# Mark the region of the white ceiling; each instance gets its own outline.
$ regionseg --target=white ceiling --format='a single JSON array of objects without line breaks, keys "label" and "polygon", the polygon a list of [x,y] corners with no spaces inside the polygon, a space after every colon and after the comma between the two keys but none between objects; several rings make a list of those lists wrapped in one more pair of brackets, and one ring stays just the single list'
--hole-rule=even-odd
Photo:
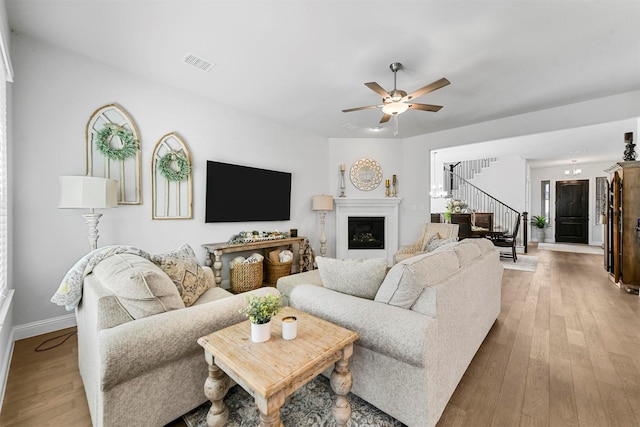
[{"label": "white ceiling", "polygon": [[[314,1],[236,0],[232,1],[6,0],[11,29],[20,34],[32,36],[109,65],[293,127],[329,137],[358,138],[393,137],[393,119],[381,132],[372,132],[382,114],[377,109],[342,114],[341,109],[381,103],[379,96],[362,84],[373,80],[389,91],[393,88],[393,75],[388,65],[397,60],[405,67],[397,74],[398,88],[410,92],[445,76],[452,84],[419,98],[417,102],[444,105],[438,113],[411,110],[399,116],[400,136],[404,138],[640,89],[640,0],[627,1],[468,1],[446,0],[418,1]],[[206,73],[181,62],[188,52],[217,64]],[[604,145],[585,132],[582,147]],[[616,130],[618,139],[628,129]]]}]

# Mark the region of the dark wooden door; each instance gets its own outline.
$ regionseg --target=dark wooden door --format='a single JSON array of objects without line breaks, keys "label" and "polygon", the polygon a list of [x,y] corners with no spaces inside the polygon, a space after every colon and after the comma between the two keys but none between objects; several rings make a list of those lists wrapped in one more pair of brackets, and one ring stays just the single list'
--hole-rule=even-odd
[{"label": "dark wooden door", "polygon": [[555,242],[581,243],[588,244],[589,194],[589,180],[574,180],[572,181],[558,181],[556,184],[556,213]]}]

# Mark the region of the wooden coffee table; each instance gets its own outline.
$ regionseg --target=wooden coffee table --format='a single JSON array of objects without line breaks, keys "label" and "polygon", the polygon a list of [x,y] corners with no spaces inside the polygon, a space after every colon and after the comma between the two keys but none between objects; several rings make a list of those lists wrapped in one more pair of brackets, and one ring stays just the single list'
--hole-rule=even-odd
[{"label": "wooden coffee table", "polygon": [[[280,419],[280,409],[288,396],[331,366],[336,364],[329,381],[336,396],[332,410],[337,426],[346,426],[351,414],[351,406],[346,396],[351,389],[352,379],[348,367],[348,363],[353,351],[353,343],[360,336],[356,333],[290,307],[284,307],[280,313],[272,319],[271,339],[263,343],[251,342],[249,321],[234,325],[200,338],[198,342],[205,350],[205,357],[209,366],[209,375],[205,383],[205,395],[213,402],[206,419],[209,427],[225,426],[229,416],[229,411],[223,400],[231,384],[230,377],[253,396],[260,413],[261,427],[278,427],[283,425]],[[283,340],[281,336],[282,317],[297,316],[297,339]]]}]

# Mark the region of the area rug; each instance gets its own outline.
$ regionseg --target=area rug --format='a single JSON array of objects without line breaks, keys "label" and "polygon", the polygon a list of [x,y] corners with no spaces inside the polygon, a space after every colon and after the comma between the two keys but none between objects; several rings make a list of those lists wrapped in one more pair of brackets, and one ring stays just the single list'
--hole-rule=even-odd
[{"label": "area rug", "polygon": [[[328,379],[321,375],[310,382],[291,395],[280,410],[281,419],[285,426],[336,426],[332,415],[333,393]],[[230,389],[224,400],[230,411],[227,427],[254,427],[260,424],[259,413],[251,396],[239,386],[237,385]],[[352,409],[351,419],[348,425],[352,427],[376,426],[385,427],[405,427],[403,424],[349,392],[348,398]],[[207,427],[206,416],[211,403],[205,403],[182,417],[188,427]]]},{"label": "area rug", "polygon": [[603,255],[604,251],[600,246],[581,244],[550,243],[538,243],[538,249],[545,250],[564,252],[570,252],[592,254]]},{"label": "area rug", "polygon": [[512,258],[501,258],[501,261],[505,269],[525,271],[531,272],[535,272],[537,268],[538,261],[538,257],[534,256],[526,255],[517,255],[517,260],[515,263]]}]

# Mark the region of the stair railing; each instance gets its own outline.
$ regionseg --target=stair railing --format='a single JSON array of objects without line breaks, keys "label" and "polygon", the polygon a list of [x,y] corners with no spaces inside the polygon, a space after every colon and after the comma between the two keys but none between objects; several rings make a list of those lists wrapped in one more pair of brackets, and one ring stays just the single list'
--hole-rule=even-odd
[{"label": "stair railing", "polygon": [[517,240],[517,244],[525,247],[525,254],[527,251],[527,230],[528,220],[526,212],[520,212],[492,196],[463,178],[452,170],[455,168],[446,166],[443,168],[446,179],[444,181],[450,183],[450,196],[467,204],[467,208],[472,212],[482,212],[493,213],[493,222],[494,231],[501,231],[507,234],[513,232],[516,222],[522,220],[523,223],[519,227],[522,233],[518,233]]}]

